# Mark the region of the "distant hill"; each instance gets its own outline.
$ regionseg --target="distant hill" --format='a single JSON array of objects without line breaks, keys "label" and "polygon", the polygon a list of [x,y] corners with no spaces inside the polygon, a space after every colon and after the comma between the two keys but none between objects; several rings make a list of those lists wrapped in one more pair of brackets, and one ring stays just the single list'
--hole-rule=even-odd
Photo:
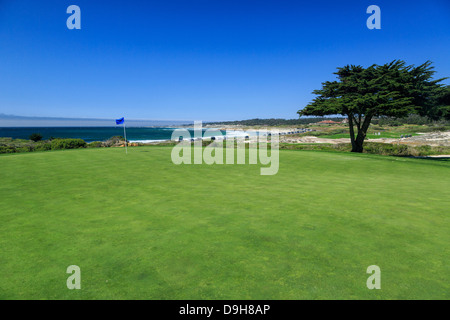
[{"label": "distant hill", "polygon": [[272,118],[270,119],[260,119],[258,118],[246,120],[229,121],[219,122],[205,122],[205,124],[218,125],[232,125],[253,126],[281,126],[286,125],[288,126],[303,125],[311,123],[316,123],[325,120],[331,120],[339,122],[345,119],[342,117],[324,118],[326,117],[305,117],[307,118],[289,119]]},{"label": "distant hill", "polygon": [[[267,119],[258,119],[260,118],[245,120],[215,122],[205,122],[205,124],[214,125],[230,125],[253,126],[292,126],[310,124],[326,121],[342,122],[346,118],[342,117],[305,117],[297,119],[279,119],[275,118]],[[417,115],[410,115],[404,118],[386,117],[377,117],[372,119],[372,124],[388,125],[397,126],[405,124],[428,125],[434,124],[435,125],[450,125],[450,121],[443,119],[436,121]]]}]

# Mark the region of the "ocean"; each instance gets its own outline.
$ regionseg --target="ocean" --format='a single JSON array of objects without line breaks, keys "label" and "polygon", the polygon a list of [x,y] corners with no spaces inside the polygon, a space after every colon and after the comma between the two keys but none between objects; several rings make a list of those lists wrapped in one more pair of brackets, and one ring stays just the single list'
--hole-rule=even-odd
[{"label": "ocean", "polygon": [[[4,127],[0,127],[0,137],[8,137],[16,139],[29,139],[29,136],[34,133],[38,133],[42,135],[44,140],[52,138],[79,138],[84,140],[87,142],[100,141],[104,141],[113,136],[123,136],[124,134],[122,125],[115,127]],[[131,127],[126,128],[127,140],[131,142],[148,142],[166,140],[171,139],[172,132],[177,128],[141,127]],[[191,133],[193,138],[193,129],[188,129]]]}]

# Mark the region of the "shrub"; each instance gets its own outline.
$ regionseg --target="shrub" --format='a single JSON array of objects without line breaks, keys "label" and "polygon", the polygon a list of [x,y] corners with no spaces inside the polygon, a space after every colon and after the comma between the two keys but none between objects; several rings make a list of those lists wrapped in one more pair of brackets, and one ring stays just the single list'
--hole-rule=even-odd
[{"label": "shrub", "polygon": [[15,148],[11,146],[5,145],[0,145],[0,154],[3,153],[13,153],[15,152]]},{"label": "shrub", "polygon": [[87,144],[87,148],[97,148],[105,146],[103,144],[103,142],[99,141],[95,141]]},{"label": "shrub", "polygon": [[47,141],[41,141],[37,143],[36,144],[34,147],[34,151],[46,151],[51,150],[51,143]]},{"label": "shrub", "polygon": [[316,151],[328,151],[349,152],[351,149],[351,144],[347,143],[342,143],[333,145],[331,144],[290,144],[280,143],[280,149],[295,150]]},{"label": "shrub", "polygon": [[32,146],[28,146],[24,145],[24,146],[17,147],[15,148],[15,152],[19,153],[22,152],[30,152],[34,150]]},{"label": "shrub", "polygon": [[54,150],[68,149],[85,148],[87,144],[84,140],[80,139],[55,139],[51,141],[51,149]]},{"label": "shrub", "polygon": [[399,156],[406,156],[411,155],[410,151],[407,145],[399,145],[380,143],[365,143],[364,150],[365,153],[374,154],[384,155]]}]

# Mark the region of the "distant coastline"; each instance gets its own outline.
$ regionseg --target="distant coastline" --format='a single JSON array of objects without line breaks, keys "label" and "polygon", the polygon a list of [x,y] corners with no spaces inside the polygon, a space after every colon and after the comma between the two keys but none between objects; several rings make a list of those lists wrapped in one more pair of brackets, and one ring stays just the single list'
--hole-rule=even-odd
[{"label": "distant coastline", "polygon": [[[0,128],[24,127],[103,127],[116,127],[115,119],[82,118],[73,118],[51,117],[33,117],[10,115],[0,113]],[[126,119],[126,127],[172,127],[177,126],[192,125],[194,121],[186,120],[140,120]]]}]

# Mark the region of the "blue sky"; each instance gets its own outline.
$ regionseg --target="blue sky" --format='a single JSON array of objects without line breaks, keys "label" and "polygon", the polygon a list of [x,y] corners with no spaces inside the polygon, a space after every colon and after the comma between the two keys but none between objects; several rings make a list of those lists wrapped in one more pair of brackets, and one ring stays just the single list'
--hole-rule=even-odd
[{"label": "blue sky", "polygon": [[[409,1],[244,1],[196,1],[86,1],[82,0],[28,1],[0,0],[0,113],[28,116],[103,118],[194,120],[236,120],[254,118],[297,118],[296,112],[313,99],[312,90],[320,88],[322,81],[333,80],[336,67],[348,64],[381,64],[400,58],[411,64],[419,64],[429,60],[434,62],[438,77],[450,76],[450,0]],[[81,7],[81,30],[68,30],[66,9],[71,3]],[[381,8],[381,30],[368,30],[366,8],[373,3]]]}]

